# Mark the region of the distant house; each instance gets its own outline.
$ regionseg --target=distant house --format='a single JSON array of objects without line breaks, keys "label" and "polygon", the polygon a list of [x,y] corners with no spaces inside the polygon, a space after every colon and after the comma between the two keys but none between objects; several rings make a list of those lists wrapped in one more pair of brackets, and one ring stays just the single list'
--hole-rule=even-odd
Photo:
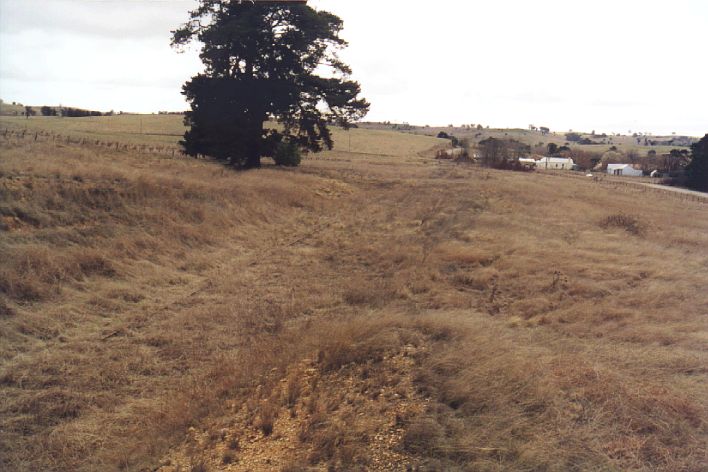
[{"label": "distant house", "polygon": [[636,169],[630,164],[608,164],[607,171],[609,175],[621,176],[638,177],[643,176],[643,171]]},{"label": "distant house", "polygon": [[537,162],[535,159],[531,158],[520,158],[518,159],[521,164],[530,167],[535,167]]},{"label": "distant house", "polygon": [[539,169],[564,170],[573,170],[575,167],[575,163],[572,158],[554,157],[544,157],[536,161],[536,167]]},{"label": "distant house", "polygon": [[465,149],[461,148],[452,148],[454,149],[449,149],[445,150],[445,154],[450,158],[455,158],[460,157],[465,153]]}]

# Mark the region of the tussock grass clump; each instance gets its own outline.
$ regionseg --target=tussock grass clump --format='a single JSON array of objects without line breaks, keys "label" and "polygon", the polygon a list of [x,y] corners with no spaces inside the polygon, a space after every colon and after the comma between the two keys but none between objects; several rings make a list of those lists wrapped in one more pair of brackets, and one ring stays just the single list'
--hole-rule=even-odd
[{"label": "tussock grass clump", "polygon": [[443,443],[445,431],[435,418],[428,415],[421,415],[410,422],[407,427],[403,439],[403,447],[408,451],[414,454],[429,456],[435,456]]},{"label": "tussock grass clump", "polygon": [[262,407],[259,413],[256,425],[258,429],[262,432],[264,436],[270,436],[273,432],[274,424],[276,413],[275,407],[268,405]]},{"label": "tussock grass clump", "polygon": [[634,216],[623,214],[614,214],[606,217],[600,221],[599,226],[605,229],[612,228],[621,229],[635,236],[645,236],[647,230],[646,225],[642,223]]},{"label": "tussock grass clump", "polygon": [[68,251],[61,253],[53,252],[45,247],[34,245],[17,246],[12,252],[0,249],[0,256],[6,261],[0,271],[0,293],[5,293],[8,297],[23,301],[36,301],[45,299],[58,292],[61,285],[71,282],[83,281],[85,278],[94,276],[110,278],[117,276],[117,272],[113,264],[100,251],[89,249]]}]

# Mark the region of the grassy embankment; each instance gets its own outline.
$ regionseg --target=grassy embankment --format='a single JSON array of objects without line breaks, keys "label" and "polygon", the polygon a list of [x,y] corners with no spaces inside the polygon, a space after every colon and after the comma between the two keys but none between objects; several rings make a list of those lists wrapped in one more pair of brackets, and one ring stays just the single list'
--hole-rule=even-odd
[{"label": "grassy embankment", "polygon": [[[337,133],[338,148],[296,170],[264,169],[237,175],[211,162],[135,154],[128,151],[10,138],[0,147],[0,298],[0,463],[5,470],[137,470],[162,464],[162,470],[242,470],[367,469],[552,470],[703,470],[706,465],[706,314],[708,310],[708,222],[706,205],[628,189],[622,194],[600,184],[545,175],[505,173],[435,162],[424,151],[440,143],[432,138],[355,129],[350,149],[346,134]],[[70,121],[75,130],[55,129],[56,133],[89,133],[137,144],[143,139],[117,118]],[[155,117],[155,127],[179,135],[179,117]]]}]

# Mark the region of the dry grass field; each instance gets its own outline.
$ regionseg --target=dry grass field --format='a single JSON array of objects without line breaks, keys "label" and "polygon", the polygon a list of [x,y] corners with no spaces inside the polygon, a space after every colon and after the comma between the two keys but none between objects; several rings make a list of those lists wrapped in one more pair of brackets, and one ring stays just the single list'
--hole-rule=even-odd
[{"label": "dry grass field", "polygon": [[[613,471],[700,471],[706,469],[707,409],[708,205],[653,192],[549,175],[493,171],[431,159],[436,138],[361,129],[336,133],[337,149],[307,160],[295,171],[271,167],[237,174],[213,162],[14,137],[0,139],[0,469],[11,471],[304,471],[308,470]],[[143,138],[128,123],[96,118],[73,122],[73,133],[91,133],[136,144]],[[155,130],[175,130],[180,117],[155,117]],[[26,125],[3,117],[0,128]]]},{"label": "dry grass field", "polygon": [[[417,135],[437,136],[441,131],[461,139],[466,138],[473,144],[488,138],[503,139],[507,140],[512,139],[533,147],[546,147],[550,142],[559,146],[568,145],[574,151],[592,152],[601,154],[615,147],[621,152],[635,152],[643,157],[650,151],[654,151],[661,155],[669,152],[673,149],[690,149],[687,147],[679,145],[658,145],[653,146],[645,145],[643,135],[639,141],[631,135],[609,135],[604,138],[599,135],[591,137],[588,130],[579,132],[582,136],[590,138],[599,144],[580,144],[576,142],[568,142],[566,135],[567,131],[555,130],[548,134],[544,135],[539,131],[533,131],[526,129],[485,128],[480,130],[460,127],[426,127],[416,126],[408,127],[396,125],[396,129],[402,132]],[[391,130],[395,125],[378,123],[363,123],[362,127],[373,130]],[[654,140],[660,142],[669,141],[675,136],[649,136],[647,140]]]}]

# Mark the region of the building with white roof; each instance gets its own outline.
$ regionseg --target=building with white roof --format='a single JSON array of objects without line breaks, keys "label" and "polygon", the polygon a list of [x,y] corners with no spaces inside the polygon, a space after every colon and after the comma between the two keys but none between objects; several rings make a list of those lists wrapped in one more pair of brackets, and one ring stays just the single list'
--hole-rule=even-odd
[{"label": "building with white roof", "polygon": [[572,158],[554,157],[544,157],[536,161],[536,166],[538,169],[561,170],[573,170],[575,167],[575,163]]},{"label": "building with white roof", "polygon": [[638,177],[643,176],[643,171],[636,169],[630,164],[608,164],[607,171],[609,175],[621,176]]}]

